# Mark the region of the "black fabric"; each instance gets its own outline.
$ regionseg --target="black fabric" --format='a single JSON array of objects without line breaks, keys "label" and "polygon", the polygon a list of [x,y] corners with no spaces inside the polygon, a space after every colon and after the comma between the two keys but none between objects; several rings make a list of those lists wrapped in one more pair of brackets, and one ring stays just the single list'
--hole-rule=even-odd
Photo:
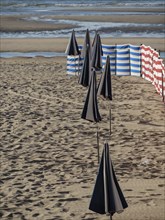
[{"label": "black fabric", "polygon": [[89,57],[91,58],[91,43],[89,30],[87,28],[84,41],[82,53],[82,57],[85,57],[86,55],[87,46],[88,48]]},{"label": "black fabric", "polygon": [[[128,207],[128,205],[121,190],[116,177],[115,174],[112,163],[111,159],[109,156],[109,147],[108,143],[105,143],[99,168],[99,172],[97,176],[96,181],[94,188],[92,197],[90,202],[89,209],[97,213],[102,214],[108,214],[108,213],[112,215],[117,212],[119,213],[123,211],[124,209]],[[106,209],[107,206],[107,211]]]},{"label": "black fabric", "polygon": [[82,70],[81,70],[78,83],[85,87],[89,86],[90,83],[91,71],[90,59],[89,52],[89,47],[86,48],[86,53],[83,64]]},{"label": "black fabric", "polygon": [[111,100],[112,100],[112,87],[111,78],[110,63],[110,59],[108,55],[107,57],[104,71],[101,77],[99,82],[97,94],[100,95],[101,95],[105,98]]},{"label": "black fabric", "polygon": [[102,67],[102,57],[103,53],[101,41],[100,35],[96,32],[96,34],[93,42],[92,51],[91,66],[92,68],[93,66],[96,70],[100,70]]},{"label": "black fabric", "polygon": [[91,73],[90,82],[90,83],[87,94],[85,102],[81,116],[81,118],[94,122],[97,122],[101,121],[101,117],[98,108],[97,96],[96,79],[96,73],[94,69]]},{"label": "black fabric", "polygon": [[67,55],[74,55],[72,56],[80,55],[80,53],[77,42],[75,35],[75,31],[73,30],[68,44],[65,52]]}]

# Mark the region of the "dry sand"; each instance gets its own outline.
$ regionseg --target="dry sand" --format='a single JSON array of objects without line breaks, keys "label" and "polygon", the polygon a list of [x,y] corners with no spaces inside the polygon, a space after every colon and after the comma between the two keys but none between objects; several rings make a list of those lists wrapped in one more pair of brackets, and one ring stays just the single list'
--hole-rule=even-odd
[{"label": "dry sand", "polygon": [[[1,203],[0,217],[4,220],[14,219],[41,220],[105,220],[110,218],[91,212],[88,208],[94,185],[98,168],[96,142],[96,125],[81,119],[82,109],[87,90],[77,83],[77,77],[66,76],[66,57],[47,58],[32,58],[1,59],[0,85],[1,107],[0,121],[1,165],[1,191],[0,195]],[[120,77],[112,76],[113,91],[112,112],[112,134],[110,144],[110,152],[118,180],[129,206],[123,213],[114,215],[113,220],[164,220],[164,195],[165,184],[164,179],[164,146],[165,140],[164,136],[165,128],[164,115],[165,111],[161,96],[157,94],[152,84],[139,77]],[[100,147],[102,151],[104,141],[108,138],[108,111],[109,103],[99,98],[99,108],[103,120],[99,123],[100,135]]]}]

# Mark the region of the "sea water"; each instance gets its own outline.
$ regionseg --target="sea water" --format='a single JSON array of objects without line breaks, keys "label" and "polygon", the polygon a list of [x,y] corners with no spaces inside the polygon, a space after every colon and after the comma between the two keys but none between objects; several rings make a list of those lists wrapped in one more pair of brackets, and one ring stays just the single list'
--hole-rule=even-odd
[{"label": "sea water", "polygon": [[[46,23],[50,23],[54,24],[59,23],[70,24],[75,25],[76,36],[80,37],[84,37],[85,30],[90,27],[91,35],[94,35],[94,31],[98,30],[102,38],[111,36],[112,37],[151,37],[160,38],[164,37],[164,24],[147,24],[133,23],[124,23],[102,22],[90,22],[67,20],[57,20],[46,16],[55,15],[79,15],[77,16],[91,15],[89,16],[95,15],[100,16],[98,15],[110,14],[115,16],[120,15],[152,15],[156,15],[165,14],[165,12],[156,12],[151,10],[147,12],[141,11],[132,11],[131,13],[131,8],[151,8],[165,8],[165,3],[161,0],[154,1],[156,0],[111,0],[62,0],[58,1],[54,0],[1,0],[0,3],[1,10],[0,13],[2,15],[22,15],[25,20],[34,21],[38,21]],[[14,32],[0,32],[2,38],[47,38],[62,37],[66,37],[70,36],[72,29],[60,29],[62,30],[42,31],[26,31],[18,32],[17,30]],[[111,12],[105,11],[92,11],[93,8],[100,9],[124,8],[126,10],[123,12],[115,11]],[[134,27],[138,27],[132,31],[130,30]],[[158,29],[154,27],[160,27]],[[129,31],[129,27],[131,28]]]},{"label": "sea water", "polygon": [[1,13],[5,13],[11,14],[9,13],[15,14],[35,12],[41,13],[44,12],[51,12],[60,10],[65,12],[66,14],[69,7],[75,8],[78,7],[82,7],[80,8],[86,7],[90,8],[97,7],[101,8],[102,7],[106,8],[109,7],[126,7],[124,8],[137,7],[145,8],[152,7],[160,7],[160,8],[164,7],[164,0],[113,0],[1,0],[0,3],[1,9]]}]

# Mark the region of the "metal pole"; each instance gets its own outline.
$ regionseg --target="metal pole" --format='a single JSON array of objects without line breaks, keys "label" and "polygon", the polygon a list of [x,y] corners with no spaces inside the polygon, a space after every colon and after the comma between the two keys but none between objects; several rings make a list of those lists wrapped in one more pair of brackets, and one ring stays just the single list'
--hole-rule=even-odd
[{"label": "metal pole", "polygon": [[142,56],[141,49],[142,45],[141,43],[140,50],[140,77],[142,77]]},{"label": "metal pole", "polygon": [[163,78],[163,70],[162,72],[162,94],[163,102],[165,102],[164,94],[164,90],[163,85],[164,87]]},{"label": "metal pole", "polygon": [[77,76],[77,74],[76,63],[76,59],[77,59],[74,55],[74,59],[75,69],[75,76]]},{"label": "metal pole", "polygon": [[[130,74],[131,76],[131,50],[132,49],[128,48],[129,56],[129,62]],[[130,45],[129,44],[129,46],[130,46]]]},{"label": "metal pole", "polygon": [[109,119],[110,125],[109,123],[110,127],[110,137],[111,135],[111,104],[110,102],[109,109]]},{"label": "metal pole", "polygon": [[100,158],[99,151],[99,131],[98,122],[97,125],[97,145],[98,159],[98,165],[99,163]]},{"label": "metal pole", "polygon": [[79,70],[80,60],[80,55],[78,55],[78,77],[80,73],[79,71],[80,69]]},{"label": "metal pole", "polygon": [[117,44],[115,44],[115,75],[117,75]]}]

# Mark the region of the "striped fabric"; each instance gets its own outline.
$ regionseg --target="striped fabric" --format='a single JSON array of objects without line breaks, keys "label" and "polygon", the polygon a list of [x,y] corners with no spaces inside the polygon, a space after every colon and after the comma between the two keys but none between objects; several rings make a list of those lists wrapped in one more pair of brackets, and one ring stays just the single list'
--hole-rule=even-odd
[{"label": "striped fabric", "polygon": [[163,94],[164,95],[163,93],[165,93],[165,74],[162,72],[164,72],[162,66],[162,60],[158,58],[155,57],[153,64],[153,84],[155,87],[158,93],[161,95]]},{"label": "striped fabric", "polygon": [[130,66],[130,60],[129,45],[116,45],[116,75],[121,76],[126,75],[124,76],[128,75],[131,75]]},{"label": "striped fabric", "polygon": [[78,75],[78,74],[81,70],[83,62],[83,58],[80,57],[82,56],[67,56],[67,74],[70,75]]},{"label": "striped fabric", "polygon": [[142,45],[141,48],[141,60],[142,58],[141,67],[142,77],[151,82],[155,87],[157,92],[162,96],[164,101],[165,93],[165,68],[163,62],[163,60],[159,58],[159,55],[157,51],[148,46]]},{"label": "striped fabric", "polygon": [[130,67],[131,75],[134,76],[141,76],[141,50],[140,46],[130,45]]},{"label": "striped fabric", "polygon": [[[149,46],[143,45],[139,46],[127,44],[119,45],[108,45],[102,44],[103,53],[102,60],[103,69],[106,61],[107,54],[110,58],[110,67],[112,75],[125,76],[129,75],[136,76],[141,76],[145,79],[151,82],[155,87],[158,93],[163,96],[163,100],[165,101],[165,68],[162,59],[159,58],[158,52],[153,49]],[[82,69],[83,63],[83,57],[75,56],[67,56],[67,74],[72,75],[78,75]],[[79,45],[80,52],[82,49],[82,45]]]},{"label": "striped fabric", "polygon": [[141,73],[143,78],[151,82],[153,82],[153,51],[154,51],[151,47],[143,45],[141,47]]},{"label": "striped fabric", "polygon": [[[78,56],[67,56],[67,74],[70,75],[78,75],[80,72],[82,68],[83,63],[83,59],[82,57],[77,55]],[[80,51],[82,50],[82,45],[80,45],[78,46]]]},{"label": "striped fabric", "polygon": [[116,74],[116,46],[114,45],[106,45],[102,44],[102,48],[103,52],[102,61],[103,69],[104,67],[106,62],[106,58],[108,54],[110,58],[110,64],[111,74],[114,75]]},{"label": "striped fabric", "polygon": [[140,47],[138,46],[131,45],[127,44],[123,45],[105,45],[103,43],[102,47],[103,49],[103,53],[102,62],[104,67],[107,55],[111,56],[110,57],[111,67],[111,74],[114,75],[114,74],[119,76],[128,75],[133,75],[140,76],[141,72],[141,56]]},{"label": "striped fabric", "polygon": [[[110,57],[110,61],[111,65],[110,66],[112,75],[116,75],[120,76],[127,75],[133,75],[140,76],[141,69],[140,66],[140,55],[141,55],[139,46],[130,45],[126,44],[127,45],[106,45],[102,44],[103,54],[102,61],[103,67],[104,67],[106,60],[107,55],[111,56]],[[67,56],[67,74],[74,75],[76,75],[81,71],[83,63],[83,58],[78,56]],[[82,50],[82,45],[79,45],[79,49]]]}]

